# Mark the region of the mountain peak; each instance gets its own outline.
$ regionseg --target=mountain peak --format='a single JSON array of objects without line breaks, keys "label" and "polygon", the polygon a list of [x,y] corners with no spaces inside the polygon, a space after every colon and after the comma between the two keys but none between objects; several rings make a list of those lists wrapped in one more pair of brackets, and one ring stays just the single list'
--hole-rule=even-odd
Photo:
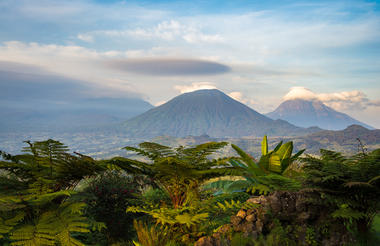
[{"label": "mountain peak", "polygon": [[205,89],[182,94],[165,103],[138,116],[125,122],[124,126],[133,136],[146,137],[153,137],[163,135],[167,135],[179,137],[190,136],[198,136],[202,134],[207,134],[213,137],[230,137],[253,136],[262,136],[266,134],[274,136],[288,135],[289,134],[298,135],[303,129],[292,125],[284,121],[275,121],[259,113],[247,106],[235,100],[224,93],[216,89]]},{"label": "mountain peak", "polygon": [[221,91],[217,89],[199,89],[201,90],[197,90],[189,92],[183,93],[184,94],[226,94]]},{"label": "mountain peak", "polygon": [[365,124],[351,117],[346,114],[339,112],[331,108],[326,105],[321,101],[315,99],[311,100],[299,99],[291,99],[283,102],[272,112],[267,114],[270,118],[275,119],[282,119],[299,126],[306,127],[317,126],[324,129],[333,130],[340,130],[344,129],[348,126],[353,124],[360,125],[372,129],[372,127]]}]

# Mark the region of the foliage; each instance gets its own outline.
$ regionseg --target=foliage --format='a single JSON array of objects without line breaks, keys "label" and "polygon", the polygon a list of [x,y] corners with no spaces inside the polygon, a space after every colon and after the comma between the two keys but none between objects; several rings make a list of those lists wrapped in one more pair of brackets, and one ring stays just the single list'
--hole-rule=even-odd
[{"label": "foliage", "polygon": [[252,245],[254,242],[253,238],[248,237],[243,235],[243,233],[234,233],[231,238],[231,246],[245,246]]},{"label": "foliage", "polygon": [[223,176],[233,172],[234,170],[227,162],[229,158],[217,159],[208,159],[210,155],[228,144],[224,142],[217,143],[212,142],[186,148],[181,146],[177,148],[172,148],[155,143],[146,142],[139,144],[139,148],[131,147],[125,147],[125,149],[136,153],[150,160],[150,162],[145,162],[133,159],[123,158],[118,157],[107,161],[107,164],[116,165],[130,173],[146,175],[151,178],[155,186],[160,188],[168,194],[171,200],[173,208],[179,208],[188,204],[193,200],[199,199],[199,190],[200,184],[206,180],[215,177]]},{"label": "foliage", "polygon": [[243,191],[247,191],[255,194],[267,194],[272,191],[277,190],[295,190],[300,188],[300,183],[295,179],[286,177],[285,172],[292,162],[294,162],[304,151],[303,149],[292,156],[293,148],[293,144],[291,141],[284,144],[281,141],[272,151],[268,151],[267,137],[265,135],[262,142],[262,155],[258,162],[252,157],[237,146],[232,144],[233,149],[239,154],[240,158],[238,159],[231,159],[230,164],[240,171],[240,175],[244,177],[244,180],[237,180],[233,181],[229,180],[221,180],[208,185],[206,188],[221,188],[224,192]]},{"label": "foliage", "polygon": [[181,208],[177,208],[154,206],[153,205],[141,207],[142,206],[132,206],[127,209],[127,212],[145,213],[152,217],[155,225],[170,231],[166,236],[169,239],[187,244],[188,243],[192,243],[200,237],[212,232],[220,226],[229,222],[229,217],[242,208],[250,209],[258,205],[232,200],[223,200],[210,198],[202,201],[196,201],[190,206],[182,206]]},{"label": "foliage", "polygon": [[97,221],[104,222],[106,226],[104,232],[107,237],[107,241],[112,242],[120,240],[130,240],[134,237],[133,220],[139,216],[131,213],[125,213],[127,206],[138,205],[139,186],[136,181],[136,177],[117,171],[109,171],[104,173],[92,180],[84,191],[84,192],[87,197],[86,202],[88,205],[85,213]]},{"label": "foliage", "polygon": [[[259,237],[253,244],[253,245],[258,246],[275,245],[284,246],[295,246],[297,245],[296,241],[292,238],[293,234],[292,227],[290,226],[285,226],[281,225],[280,221],[274,218],[273,223],[274,227],[272,229],[267,235],[259,235]],[[301,245],[310,245],[306,243]]]},{"label": "foliage", "polygon": [[133,241],[134,245],[137,246],[165,246],[168,244],[169,240],[170,237],[168,237],[169,231],[168,233],[167,227],[153,225],[149,226],[145,224],[141,221],[136,221],[136,220],[132,222],[137,233],[138,241],[140,242],[137,242]]},{"label": "foliage", "polygon": [[85,204],[76,199],[77,193],[73,190],[82,178],[92,176],[104,169],[90,157],[78,154],[74,155],[67,153],[68,148],[60,142],[49,139],[41,142],[31,142],[27,141],[28,147],[24,148],[25,154],[13,155],[0,151],[3,159],[0,163],[1,174],[0,179],[0,239],[7,240],[13,245],[84,245],[73,237],[73,233],[87,233],[91,224],[101,227],[98,223],[89,221],[83,214]]},{"label": "foliage", "polygon": [[281,141],[272,151],[268,151],[267,136],[264,136],[262,143],[262,154],[258,162],[253,158],[242,150],[236,145],[231,145],[240,156],[241,160],[246,164],[247,171],[249,175],[254,177],[269,173],[282,174],[292,162],[298,158],[305,150],[302,150],[293,155],[292,156],[293,148],[293,143],[292,141],[284,143]]},{"label": "foliage", "polygon": [[323,199],[319,201],[327,204],[336,210],[332,213],[332,217],[342,220],[347,226],[360,234],[364,235],[369,232],[374,217],[378,212],[380,208],[380,149],[367,153],[363,152],[353,156],[345,157],[339,153],[327,150],[321,150],[321,157],[316,157],[308,156],[302,160],[305,164],[304,170],[306,174],[306,179],[305,184],[309,190],[320,193]]},{"label": "foliage", "polygon": [[151,187],[149,188],[143,192],[142,197],[142,198],[144,201],[144,203],[153,205],[154,204],[160,204],[161,206],[165,206],[171,202],[169,195],[164,191],[158,188],[153,188]]},{"label": "foliage", "polygon": [[[139,154],[139,159],[117,157],[109,160],[97,161],[87,156],[68,153],[68,148],[61,143],[53,140],[29,143],[22,155],[13,155],[0,152],[3,159],[0,164],[0,245],[110,245],[191,245],[200,237],[213,234],[230,221],[230,216],[235,214],[241,209],[255,209],[261,205],[245,202],[250,197],[247,192],[230,192],[241,191],[266,195],[275,190],[299,190],[303,185],[302,194],[313,193],[304,200],[310,209],[329,208],[321,217],[308,219],[301,227],[292,220],[274,219],[258,238],[254,241],[240,233],[228,234],[231,245],[297,245],[296,240],[301,239],[305,245],[319,245],[323,237],[329,237],[343,229],[359,235],[357,242],[361,245],[379,244],[378,234],[370,229],[378,229],[378,223],[372,223],[380,208],[380,150],[359,153],[348,157],[333,151],[321,150],[321,156],[299,158],[303,150],[294,155],[292,142],[278,144],[272,151],[268,150],[267,138],[263,137],[262,146],[262,156],[257,161],[237,146],[232,146],[240,156],[212,160],[212,155],[228,144],[212,142],[191,147],[172,148],[154,143],[141,143],[138,148],[126,147],[128,151]],[[302,169],[293,171],[292,163],[300,158],[303,163]],[[84,180],[91,180],[83,191],[78,191],[78,184]],[[300,170],[304,173],[300,180]]]}]

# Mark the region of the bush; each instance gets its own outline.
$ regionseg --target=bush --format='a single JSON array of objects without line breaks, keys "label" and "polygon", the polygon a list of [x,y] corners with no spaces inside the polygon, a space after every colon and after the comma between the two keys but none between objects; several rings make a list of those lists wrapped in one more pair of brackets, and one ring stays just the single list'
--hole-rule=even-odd
[{"label": "bush", "polygon": [[140,216],[138,214],[130,213],[126,213],[126,208],[129,206],[138,205],[138,201],[137,197],[139,193],[139,187],[133,176],[127,175],[125,173],[115,172],[107,172],[98,177],[90,183],[88,187],[84,191],[89,197],[87,201],[88,204],[87,213],[98,221],[104,222],[107,228],[104,232],[109,243],[124,240],[131,240],[134,238],[135,234],[133,226],[133,220]]},{"label": "bush", "polygon": [[155,189],[150,187],[145,191],[143,193],[143,198],[146,204],[158,204],[163,205],[170,204],[170,198],[166,192],[160,189]]}]

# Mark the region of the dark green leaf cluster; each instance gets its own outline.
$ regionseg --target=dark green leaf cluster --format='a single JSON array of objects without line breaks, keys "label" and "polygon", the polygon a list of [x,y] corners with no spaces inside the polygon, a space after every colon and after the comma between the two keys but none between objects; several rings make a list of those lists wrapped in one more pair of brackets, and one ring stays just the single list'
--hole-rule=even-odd
[{"label": "dark green leaf cluster", "polygon": [[333,217],[343,220],[348,226],[355,227],[352,229],[362,234],[368,233],[374,217],[380,209],[380,149],[367,153],[360,153],[354,156],[346,157],[339,153],[327,150],[321,150],[321,157],[316,157],[308,156],[301,161],[305,164],[304,169],[306,175],[305,184],[309,191],[317,192],[321,194],[321,200],[316,202],[329,204],[336,211],[332,213]]},{"label": "dark green leaf cluster", "polygon": [[228,164],[229,158],[214,159],[210,159],[209,156],[228,144],[225,142],[211,142],[187,148],[181,146],[177,148],[172,148],[155,143],[146,142],[139,144],[139,148],[133,147],[126,147],[124,148],[148,159],[148,162],[126,158],[116,158],[106,161],[106,165],[114,165],[119,167],[127,172],[135,174],[142,174],[151,178],[155,186],[160,188],[166,192],[171,199],[172,205],[177,208],[190,203],[194,199],[199,199],[199,187],[204,181],[215,177],[224,176],[233,173],[235,169]]},{"label": "dark green leaf cluster", "polygon": [[4,161],[0,161],[0,169],[2,174],[0,178],[0,238],[11,242],[11,245],[57,245],[84,245],[71,235],[76,232],[85,233],[90,231],[90,222],[81,214],[86,204],[71,198],[76,196],[74,189],[84,177],[92,176],[105,169],[91,158],[83,155],[72,155],[67,152],[68,148],[60,142],[49,139],[49,140],[34,143],[27,141],[28,147],[24,148],[25,154],[15,156],[1,152]]}]

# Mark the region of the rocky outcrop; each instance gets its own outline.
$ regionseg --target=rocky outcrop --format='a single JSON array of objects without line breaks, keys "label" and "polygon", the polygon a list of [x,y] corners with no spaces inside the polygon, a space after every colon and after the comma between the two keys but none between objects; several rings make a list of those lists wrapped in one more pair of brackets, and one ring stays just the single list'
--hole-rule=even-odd
[{"label": "rocky outcrop", "polygon": [[[196,242],[196,246],[218,245],[223,246],[231,245],[230,240],[232,234],[239,233],[248,238],[255,240],[260,236],[265,236],[271,233],[276,226],[291,228],[288,235],[290,239],[297,243],[296,245],[314,245],[314,242],[323,242],[322,245],[341,245],[351,240],[351,236],[347,231],[342,223],[335,223],[328,220],[329,216],[330,208],[315,205],[311,202],[312,194],[303,192],[292,192],[278,191],[269,196],[265,196],[253,197],[247,200],[247,203],[257,205],[252,208],[242,209],[235,215],[231,216],[230,224],[225,225],[211,236],[201,238]],[[324,235],[322,235],[319,228],[328,226],[335,232]],[[318,197],[313,198],[318,200]]]}]

